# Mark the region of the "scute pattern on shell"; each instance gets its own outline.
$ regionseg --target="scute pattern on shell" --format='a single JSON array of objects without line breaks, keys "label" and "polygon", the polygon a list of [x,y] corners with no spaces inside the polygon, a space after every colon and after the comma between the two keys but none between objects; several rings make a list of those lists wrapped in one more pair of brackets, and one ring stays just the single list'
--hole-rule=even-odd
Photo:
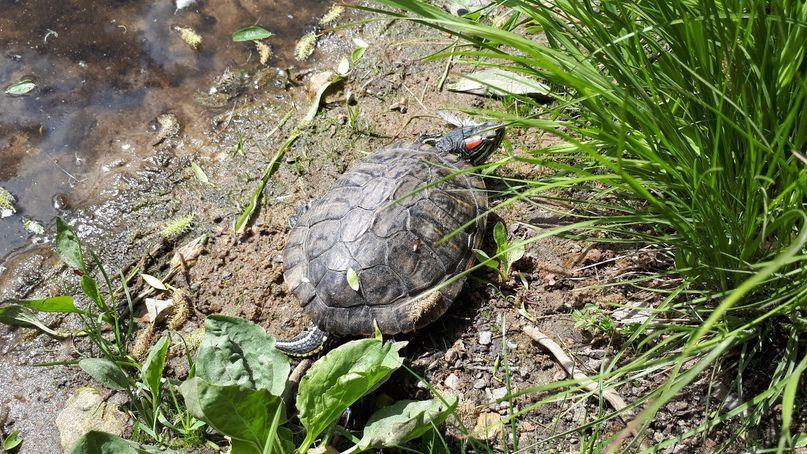
[{"label": "scute pattern on shell", "polygon": [[[488,207],[484,183],[478,176],[465,172],[449,179],[452,174],[470,165],[456,156],[439,152],[431,146],[402,143],[379,150],[365,158],[338,179],[331,191],[312,203],[291,231],[284,252],[284,279],[306,312],[321,329],[339,335],[372,335],[374,319],[385,335],[410,332],[433,321],[445,312],[463,286],[463,277],[440,289],[440,294],[417,299],[427,290],[467,269],[472,263],[472,249],[478,247],[484,228],[484,217],[444,242],[439,241],[476,217]],[[349,267],[358,273],[360,285],[358,293],[349,287],[346,276]]]}]

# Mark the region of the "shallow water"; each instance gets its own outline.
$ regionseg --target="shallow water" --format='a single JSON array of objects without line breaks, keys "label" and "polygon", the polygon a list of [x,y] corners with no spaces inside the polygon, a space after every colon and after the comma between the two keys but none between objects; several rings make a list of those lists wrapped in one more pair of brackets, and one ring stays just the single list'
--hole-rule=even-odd
[{"label": "shallow water", "polygon": [[[0,93],[0,185],[15,195],[17,214],[0,220],[0,264],[12,253],[43,239],[24,231],[22,217],[29,217],[48,226],[59,212],[54,205],[54,196],[69,209],[97,202],[104,190],[102,173],[135,171],[140,160],[152,152],[153,131],[148,129],[158,115],[168,112],[178,115],[186,132],[209,124],[210,117],[231,107],[205,109],[194,101],[195,94],[204,93],[226,69],[255,69],[260,65],[253,44],[231,42],[231,32],[256,23],[276,34],[268,40],[274,53],[270,66],[292,65],[293,42],[314,26],[329,4],[315,0],[203,1],[177,12],[173,0],[144,1],[40,0],[22,1],[0,0],[0,88],[29,77],[37,87],[26,96],[14,97]],[[193,51],[173,28],[177,26],[191,27],[204,39],[200,50]]]}]

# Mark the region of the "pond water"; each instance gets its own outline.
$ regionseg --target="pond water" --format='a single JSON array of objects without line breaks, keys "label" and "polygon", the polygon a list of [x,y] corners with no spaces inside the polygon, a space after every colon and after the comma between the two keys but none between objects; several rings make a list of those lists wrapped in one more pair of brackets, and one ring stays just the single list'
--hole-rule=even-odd
[{"label": "pond water", "polygon": [[[24,79],[32,79],[37,87],[25,96],[13,97],[0,92],[0,185],[15,196],[17,214],[0,220],[0,264],[12,254],[42,240],[23,229],[23,218],[31,218],[48,227],[59,212],[97,202],[104,190],[101,174],[125,168],[127,172],[152,151],[154,118],[169,111],[182,119],[185,130],[208,123],[216,109],[203,108],[193,100],[198,93],[204,93],[226,69],[258,68],[258,56],[253,43],[233,43],[230,34],[243,27],[257,24],[276,34],[268,39],[274,54],[269,64],[281,67],[292,64],[295,40],[314,27],[329,3],[313,0],[254,0],[200,1],[179,10],[173,0],[146,1],[136,0],[0,0],[0,88]],[[200,49],[194,51],[176,32],[177,26],[193,28],[203,39]],[[190,0],[176,0],[180,5]]]}]

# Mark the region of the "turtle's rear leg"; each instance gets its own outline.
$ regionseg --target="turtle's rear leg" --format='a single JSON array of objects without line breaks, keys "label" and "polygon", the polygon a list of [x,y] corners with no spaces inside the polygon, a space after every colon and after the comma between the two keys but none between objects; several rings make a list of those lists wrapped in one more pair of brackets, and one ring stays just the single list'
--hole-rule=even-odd
[{"label": "turtle's rear leg", "polygon": [[275,344],[276,348],[290,356],[297,357],[309,357],[315,355],[323,349],[328,339],[328,334],[314,325],[313,327],[290,339],[278,339]]},{"label": "turtle's rear leg", "polygon": [[296,225],[302,215],[310,209],[310,202],[301,205],[297,207],[293,215],[289,217],[289,225],[292,229]]}]

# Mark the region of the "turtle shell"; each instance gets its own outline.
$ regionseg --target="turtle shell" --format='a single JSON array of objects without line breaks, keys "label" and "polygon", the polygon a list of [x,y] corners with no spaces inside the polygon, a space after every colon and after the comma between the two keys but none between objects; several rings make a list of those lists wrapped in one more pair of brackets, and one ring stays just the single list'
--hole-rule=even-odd
[{"label": "turtle shell", "polygon": [[[472,265],[472,250],[478,247],[485,227],[484,216],[474,221],[488,207],[484,183],[477,175],[456,172],[471,165],[456,155],[441,152],[426,144],[400,143],[374,152],[340,177],[328,193],[314,201],[292,229],[283,253],[285,282],[301,303],[304,310],[321,330],[340,335],[368,335],[374,332],[374,320],[383,334],[389,335],[412,331],[434,321],[446,311],[461,289],[465,279],[457,275]],[[358,292],[347,281],[348,270],[353,270],[358,275]],[[438,291],[429,291],[442,283]],[[443,238],[458,230],[451,238]]]}]

